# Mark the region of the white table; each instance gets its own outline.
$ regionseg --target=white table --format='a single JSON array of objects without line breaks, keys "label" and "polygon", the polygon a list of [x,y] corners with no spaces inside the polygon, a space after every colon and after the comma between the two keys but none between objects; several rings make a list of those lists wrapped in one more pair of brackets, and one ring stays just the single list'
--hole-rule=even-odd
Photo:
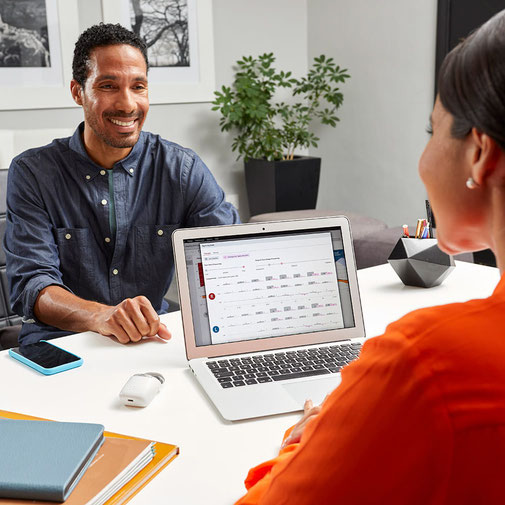
[{"label": "white table", "polygon": [[[281,415],[267,418],[231,423],[224,421],[207,399],[186,365],[180,313],[164,315],[163,320],[174,334],[170,343],[146,342],[124,346],[90,332],[58,339],[57,344],[83,357],[85,364],[80,368],[52,376],[43,376],[13,360],[4,352],[0,352],[0,408],[63,421],[84,421],[103,423],[108,430],[180,445],[181,454],[137,495],[130,503],[151,505],[171,503],[175,505],[230,504],[244,493],[243,481],[250,467],[275,455],[284,430],[298,420],[299,414]],[[388,264],[359,271],[359,279],[367,336],[371,337],[382,333],[387,324],[413,309],[426,306],[489,296],[499,280],[498,269],[459,262],[457,267],[441,286],[429,289],[405,287]],[[161,372],[167,380],[157,398],[145,409],[128,408],[119,403],[118,392],[131,374],[148,371]]]}]

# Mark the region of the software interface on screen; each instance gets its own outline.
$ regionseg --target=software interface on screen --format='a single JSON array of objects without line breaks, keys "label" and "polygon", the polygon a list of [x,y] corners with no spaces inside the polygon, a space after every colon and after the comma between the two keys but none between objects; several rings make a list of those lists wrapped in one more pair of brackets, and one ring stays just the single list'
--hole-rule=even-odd
[{"label": "software interface on screen", "polygon": [[354,320],[342,239],[341,228],[304,232],[289,232],[220,238],[185,240],[184,247],[196,346],[202,346],[354,327]]}]

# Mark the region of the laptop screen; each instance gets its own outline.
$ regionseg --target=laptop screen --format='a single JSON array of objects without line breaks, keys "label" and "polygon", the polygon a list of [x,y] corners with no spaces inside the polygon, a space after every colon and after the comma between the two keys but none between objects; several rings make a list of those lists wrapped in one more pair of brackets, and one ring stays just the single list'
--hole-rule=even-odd
[{"label": "laptop screen", "polygon": [[339,227],[302,231],[291,231],[195,239],[187,239],[183,242],[196,347],[354,327],[355,325],[342,237],[342,231]]}]

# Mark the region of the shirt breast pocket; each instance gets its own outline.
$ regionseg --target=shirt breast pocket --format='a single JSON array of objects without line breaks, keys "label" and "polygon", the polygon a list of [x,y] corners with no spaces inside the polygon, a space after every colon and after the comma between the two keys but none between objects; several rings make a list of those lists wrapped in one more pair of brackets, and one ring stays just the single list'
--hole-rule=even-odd
[{"label": "shirt breast pocket", "polygon": [[75,293],[80,296],[84,296],[88,293],[83,293],[82,289],[86,290],[87,287],[92,286],[97,282],[99,267],[94,260],[93,247],[93,235],[88,228],[58,228],[56,231],[56,239],[59,253],[60,269],[63,275],[63,282]]},{"label": "shirt breast pocket", "polygon": [[143,278],[137,280],[144,283],[148,278],[150,283],[158,284],[160,289],[164,289],[172,272],[174,262],[171,238],[172,232],[181,226],[177,224],[170,224],[166,225],[144,225],[136,227],[136,263],[142,267],[138,270]]}]

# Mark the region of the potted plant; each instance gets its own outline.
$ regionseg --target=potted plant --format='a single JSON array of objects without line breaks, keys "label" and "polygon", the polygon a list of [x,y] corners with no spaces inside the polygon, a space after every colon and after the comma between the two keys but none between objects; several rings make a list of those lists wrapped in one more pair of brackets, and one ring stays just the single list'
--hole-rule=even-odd
[{"label": "potted plant", "polygon": [[[255,58],[249,56],[237,61],[237,70],[232,87],[222,86],[221,91],[216,91],[212,109],[221,112],[220,126],[222,131],[237,131],[232,144],[232,151],[238,151],[238,159],[244,158],[247,190],[251,215],[270,212],[316,208],[321,158],[294,155],[297,148],[317,147],[319,139],[309,129],[313,120],[317,119],[323,124],[335,127],[339,120],[335,113],[343,101],[343,95],[337,86],[350,76],[331,59],[323,55],[316,57],[306,76],[296,79],[291,72],[276,71],[272,66],[275,60],[274,54],[270,53]],[[275,101],[282,87],[292,94],[288,101]]]}]

